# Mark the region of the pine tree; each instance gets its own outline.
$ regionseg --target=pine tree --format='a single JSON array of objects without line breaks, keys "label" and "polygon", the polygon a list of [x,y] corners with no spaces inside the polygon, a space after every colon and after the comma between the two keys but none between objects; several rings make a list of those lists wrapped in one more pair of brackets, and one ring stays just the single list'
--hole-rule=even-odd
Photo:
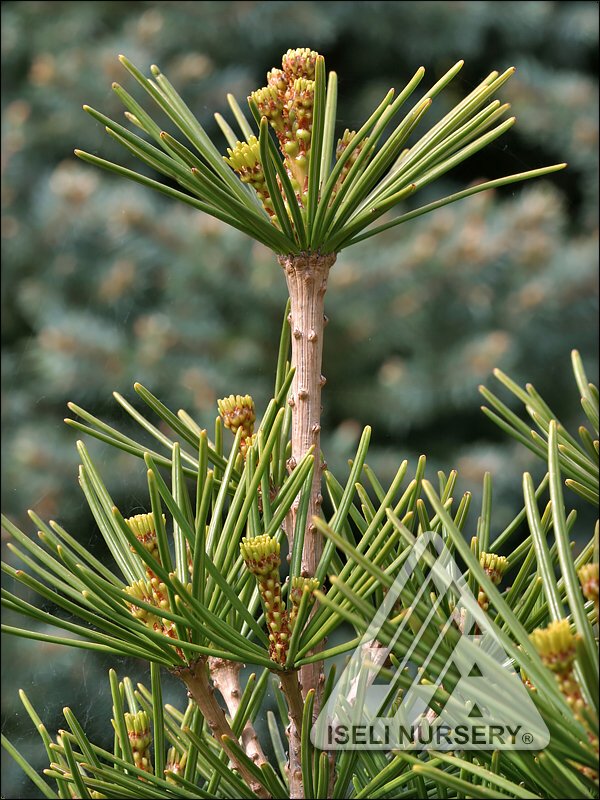
[{"label": "pine tree", "polygon": [[[501,373],[497,377],[525,404],[540,433],[534,433],[490,391],[484,390],[490,416],[548,462],[548,476],[537,489],[529,475],[524,476],[525,509],[491,542],[491,479],[485,478],[482,512],[469,547],[462,533],[471,499],[466,493],[454,513],[451,498],[457,474],[439,473],[439,492],[424,476],[425,461],[420,459],[413,480],[398,498],[408,463],[401,464],[387,493],[366,462],[371,428],[364,428],[345,487],[322,464],[320,449],[324,298],[338,252],[417,217],[480,192],[548,174],[566,166],[543,167],[475,185],[385,220],[384,214],[504,134],[515,120],[499,121],[509,107],[492,98],[514,71],[493,72],[410,146],[406,142],[435,99],[462,69],[459,61],[396,119],[425,76],[420,68],[396,98],[391,90],[363,125],[335,140],[337,78],[316,52],[303,48],[286,52],[281,67],[268,73],[266,86],[248,97],[253,124],[230,94],[229,103],[239,134],[219,115],[218,122],[230,145],[225,160],[163,72],[152,66],[150,79],[122,55],[121,63],[176,126],[177,137],[161,129],[140,103],[117,83],[112,85],[140,136],[92,108],[84,107],[117,142],[167,179],[164,183],[93,154],[75,151],[81,159],[156,190],[228,223],[275,252],[290,294],[280,341],[274,394],[256,427],[257,410],[251,395],[232,394],[221,400],[213,440],[185,410],[174,413],[143,385],[135,385],[140,399],[171,429],[173,439],[118,395],[118,403],[168,454],[130,438],[73,403],[76,428],[146,462],[150,512],[126,517],[116,507],[84,443],[79,444],[81,488],[122,577],[116,575],[60,526],[31,515],[41,530],[42,549],[5,518],[5,530],[35,558],[11,548],[42,581],[6,565],[8,575],[87,625],[51,615],[8,591],[3,599],[9,609],[78,635],[78,646],[146,659],[151,665],[151,691],[111,676],[115,754],[94,747],[70,709],[64,712],[70,729],[51,739],[25,694],[22,699],[47,748],[56,792],[3,737],[4,746],[47,797],[151,795],[184,796],[317,797],[387,795],[405,783],[422,794],[494,796],[488,785],[520,797],[526,791],[594,796],[597,786],[597,648],[592,626],[597,616],[597,547],[593,537],[576,560],[572,556],[561,480],[584,499],[598,502],[597,441],[587,427],[570,437],[532,386],[524,390]],[[319,754],[311,742],[320,710],[331,694],[335,671],[323,672],[326,659],[354,649],[376,613],[382,618],[365,663],[359,654],[360,678],[343,702],[359,709],[363,668],[382,654],[396,666],[412,640],[413,659],[422,670],[420,684],[435,684],[429,710],[418,726],[443,718],[449,705],[456,721],[497,703],[485,682],[467,704],[456,703],[457,673],[439,668],[460,640],[482,656],[477,640],[468,638],[470,606],[424,590],[434,555],[419,543],[436,530],[461,559],[477,594],[475,631],[491,626],[491,606],[502,623],[495,632],[530,691],[529,702],[539,723],[521,741],[540,753],[534,758],[509,742],[490,755],[490,740],[474,759],[434,753],[371,756],[361,749]],[[252,724],[271,673],[276,676],[287,738],[287,764],[278,756],[279,776],[267,757]],[[190,699],[184,716],[162,706],[161,665],[182,681]],[[584,412],[598,435],[598,394],[575,353],[573,361]],[[414,579],[387,602],[396,572],[416,549],[426,556]],[[394,709],[413,680],[402,668],[392,677],[385,709]],[[526,517],[532,534],[507,557],[497,554]],[[73,639],[6,625],[7,633],[73,646]],[[359,635],[328,649],[325,637],[346,621]],[[264,670],[242,689],[236,665],[244,661]],[[523,561],[513,585],[502,594],[498,588],[508,568]],[[557,783],[546,772],[566,751],[568,761]],[[281,539],[289,546],[288,580],[281,581]],[[551,503],[542,518],[536,503],[548,484]],[[274,751],[284,752],[276,721],[269,726]],[[224,449],[223,427],[235,436],[228,458]],[[545,541],[550,520],[557,545],[552,552]],[[325,486],[333,513],[321,516]],[[501,684],[505,667],[487,664]],[[363,483],[363,472],[378,500],[372,502]],[[215,698],[216,688],[225,702],[229,717]],[[560,582],[553,573],[553,558],[559,560]],[[170,467],[170,488],[160,467]],[[169,533],[162,505],[173,521]],[[522,598],[515,589],[530,581]]]}]

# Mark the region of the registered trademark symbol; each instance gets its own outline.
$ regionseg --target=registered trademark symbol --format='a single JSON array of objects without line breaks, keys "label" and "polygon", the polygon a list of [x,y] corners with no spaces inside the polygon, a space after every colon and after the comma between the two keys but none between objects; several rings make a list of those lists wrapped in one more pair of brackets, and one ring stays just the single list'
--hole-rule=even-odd
[{"label": "registered trademark symbol", "polygon": [[524,744],[531,744],[533,741],[534,736],[530,733],[526,732],[522,734],[522,740]]}]

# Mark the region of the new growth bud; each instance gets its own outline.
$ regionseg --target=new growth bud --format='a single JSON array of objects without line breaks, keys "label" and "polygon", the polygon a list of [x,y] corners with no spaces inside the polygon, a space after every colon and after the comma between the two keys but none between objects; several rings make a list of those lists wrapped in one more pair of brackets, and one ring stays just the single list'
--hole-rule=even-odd
[{"label": "new growth bud", "polygon": [[[125,593],[149,605],[156,606],[153,590],[150,581],[139,580],[124,589]],[[135,618],[140,620],[149,627],[151,627],[156,630],[161,628],[160,620],[157,615],[145,608],[136,605],[128,600],[127,603],[131,613]]]},{"label": "new growth bud", "polygon": [[150,721],[148,715],[145,711],[139,711],[135,714],[126,712],[124,715],[127,732],[133,756],[135,766],[149,773],[153,773],[153,768],[150,755],[150,747],[152,740]]},{"label": "new growth bud", "polygon": [[288,85],[288,81],[284,72],[279,69],[275,68],[267,73],[267,78],[268,86],[276,90],[276,91],[280,97],[285,93]]},{"label": "new growth bud", "polygon": [[280,545],[277,540],[265,534],[251,539],[243,538],[240,548],[242,556],[248,569],[256,576],[259,590],[269,632],[269,653],[272,660],[280,664],[285,664],[291,631],[287,612],[282,599],[279,571],[280,561]]},{"label": "new growth bud", "polygon": [[[345,180],[351,168],[357,160],[360,154],[368,144],[368,136],[357,145],[353,147],[351,152],[343,166],[339,177],[337,180],[333,191],[334,195],[338,192]],[[336,148],[336,161],[339,161],[346,150],[352,146],[352,142],[357,132],[346,129],[344,133],[337,143]]]},{"label": "new growth bud", "polygon": [[240,452],[245,460],[248,450],[255,443],[255,436],[253,433],[256,416],[254,402],[250,395],[231,395],[218,401],[218,409],[224,425],[235,435],[240,427],[242,428],[242,438],[240,444]]},{"label": "new growth bud", "polygon": [[[317,53],[307,48],[291,49],[282,57],[282,69],[275,68],[267,73],[267,85],[251,93],[248,100],[255,105],[260,116],[266,118],[276,134],[289,178],[300,206],[305,206],[307,198],[310,151],[311,147]],[[228,149],[229,157],[224,160],[238,173],[242,181],[253,186],[274,223],[278,223],[272,199],[269,194],[260,160],[260,147],[256,138],[252,137],[246,142],[238,142],[234,149]],[[288,213],[292,219],[287,199],[278,176],[278,187]]]},{"label": "new growth bud", "polygon": [[581,567],[578,572],[578,575],[585,598],[594,602],[597,611],[599,603],[599,567],[598,563],[590,563]]},{"label": "new growth bud", "polygon": [[187,756],[186,752],[182,755],[175,747],[171,747],[168,751],[165,766],[166,780],[170,783],[176,784],[176,782],[172,776],[167,774],[166,773],[173,773],[178,775],[182,773],[185,767]]},{"label": "new growth bud", "polygon": [[[148,605],[153,606],[156,612],[150,610],[137,605],[130,600],[126,601],[132,616],[144,623],[146,626],[171,638],[178,638],[172,621],[161,616],[161,611],[172,611],[166,585],[155,576],[147,580],[139,580],[125,588],[124,592]],[[184,656],[180,648],[175,648],[179,655]]]},{"label": "new growth bud", "polygon": [[299,605],[304,593],[313,593],[320,585],[319,581],[315,578],[308,578],[297,576],[291,579],[290,599],[293,605]]},{"label": "new growth bud", "polygon": [[576,639],[571,631],[568,620],[560,620],[551,623],[547,628],[534,630],[530,637],[544,664],[555,673],[562,674],[571,670],[576,654]]},{"label": "new growth bud", "polygon": [[498,555],[494,553],[488,553],[482,552],[480,555],[480,563],[487,575],[496,586],[500,584],[501,580],[509,565],[508,559],[506,557]]},{"label": "new growth bud", "polygon": [[237,433],[238,428],[242,428],[244,438],[252,436],[256,418],[254,402],[250,395],[240,396],[242,395],[231,395],[217,401],[218,409],[224,424],[226,428],[230,429],[234,435]]},{"label": "new growth bud", "polygon": [[304,78],[298,78],[294,82],[289,93],[289,99],[287,107],[287,117],[286,142],[284,149],[294,184],[298,187],[302,199],[308,188],[308,168],[312,133],[315,81]]},{"label": "new growth bud", "polygon": [[[282,91],[273,85],[269,85],[255,91],[250,95],[249,100],[253,101],[256,105],[261,117],[265,116],[278,136],[282,134],[284,130],[284,124],[283,115],[284,107]],[[283,91],[287,86],[283,81]]]},{"label": "new growth bud", "polygon": [[[508,569],[509,563],[507,558],[493,553],[488,553],[482,552],[480,555],[480,563],[486,574],[495,586],[499,585],[505,572]],[[487,611],[489,607],[489,601],[486,593],[482,587],[480,587],[478,598],[478,603],[483,610]]]},{"label": "new growth bud", "polygon": [[249,570],[258,577],[269,576],[276,576],[279,580],[280,550],[280,543],[276,540],[266,534],[253,538],[248,538],[244,537],[240,546],[242,556]]},{"label": "new growth bud", "polygon": [[335,156],[337,161],[339,161],[341,157],[354,137],[356,136],[356,131],[351,131],[348,129],[346,129],[343,134],[341,138],[337,141]]},{"label": "new growth bud", "polygon": [[272,219],[276,221],[274,207],[268,189],[260,159],[260,148],[258,140],[255,136],[251,136],[247,142],[238,142],[234,148],[228,148],[229,157],[223,157],[226,162],[239,176],[242,181],[252,186],[257,193],[266,211]]},{"label": "new growth bud", "polygon": [[298,48],[296,49],[289,49],[282,59],[283,72],[289,80],[300,77],[313,80],[315,75],[315,67],[318,53],[307,48]]},{"label": "new growth bud", "polygon": [[[559,688],[572,710],[575,716],[588,730],[588,738],[598,753],[598,740],[597,733],[589,729],[589,719],[584,710],[586,706],[575,671],[575,665],[578,643],[580,638],[572,633],[568,620],[563,619],[551,623],[547,628],[534,630],[530,637],[543,662],[554,674]],[[597,781],[598,777],[597,771],[580,764],[579,769],[593,780]]]},{"label": "new growth bud", "polygon": [[[294,626],[298,613],[301,601],[304,594],[308,594],[312,595],[315,590],[319,588],[320,584],[318,580],[314,578],[305,578],[300,576],[292,577],[289,596],[291,607],[289,615],[289,619],[290,629],[293,631]],[[308,602],[312,602],[312,598]]]},{"label": "new growth bud", "polygon": [[[134,534],[136,538],[144,547],[156,561],[160,561],[157,539],[156,528],[153,513],[147,514],[139,514],[126,519],[125,522]],[[163,521],[166,522],[166,518],[163,514]]]}]

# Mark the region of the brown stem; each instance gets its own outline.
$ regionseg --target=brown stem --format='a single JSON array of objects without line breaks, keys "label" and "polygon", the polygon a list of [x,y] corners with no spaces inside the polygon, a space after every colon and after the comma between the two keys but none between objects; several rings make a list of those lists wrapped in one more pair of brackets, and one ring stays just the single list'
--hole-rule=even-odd
[{"label": "brown stem", "polygon": [[289,770],[288,775],[291,800],[301,800],[305,797],[302,778],[301,755],[301,742],[302,724],[304,703],[297,671],[280,673],[280,687],[287,701],[290,723],[287,730],[289,742]]},{"label": "brown stem", "polygon": [[177,675],[186,685],[189,695],[195,702],[211,730],[214,737],[227,754],[233,766],[251,789],[256,793],[258,797],[266,799],[271,797],[268,791],[257,781],[244,764],[240,763],[235,754],[224,741],[222,737],[236,738],[226,718],[223,710],[218,703],[214,695],[214,689],[210,682],[206,666],[206,658],[202,657],[188,666],[173,669],[173,673]]},{"label": "brown stem", "polygon": [[[289,321],[291,329],[292,362],[295,372],[289,401],[292,411],[291,452],[288,467],[290,473],[312,446],[318,460],[320,452],[321,410],[321,389],[325,382],[321,369],[325,320],[324,313],[324,301],[329,271],[336,259],[336,254],[303,253],[291,256],[279,256],[278,261],[284,269],[291,303]],[[322,537],[311,520],[320,514],[322,501],[321,488],[321,470],[319,462],[315,469],[309,503],[301,567],[303,577],[314,577],[323,549]],[[300,681],[304,697],[311,688],[315,689],[314,715],[319,713],[320,695],[324,680],[321,661],[301,668]],[[286,525],[291,550],[298,511],[298,498],[291,509]]]},{"label": "brown stem", "polygon": [[[227,706],[230,719],[233,720],[239,709],[241,700],[241,689],[239,675],[242,666],[240,663],[214,657],[209,657],[208,664],[213,685],[220,693]],[[249,719],[245,725],[241,735],[241,742],[248,757],[260,766],[267,761],[255,730]]]}]

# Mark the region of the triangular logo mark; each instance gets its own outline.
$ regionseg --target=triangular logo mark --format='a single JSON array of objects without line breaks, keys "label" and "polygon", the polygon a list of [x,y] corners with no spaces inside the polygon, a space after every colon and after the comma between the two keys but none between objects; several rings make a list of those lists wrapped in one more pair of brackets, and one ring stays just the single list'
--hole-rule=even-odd
[{"label": "triangular logo mark", "polygon": [[[441,537],[432,531],[418,536],[409,556],[340,677],[311,732],[312,743],[321,750],[419,750],[423,749],[446,750],[506,749],[541,750],[549,743],[549,732],[506,652],[496,626],[481,609]],[[409,608],[396,625],[394,638],[386,648],[377,643],[378,634],[384,622],[398,615],[395,605],[417,566],[426,572],[426,579]],[[387,660],[391,649],[401,640],[401,660],[391,680],[374,682]],[[421,642],[426,643],[429,655],[417,670],[413,653]],[[447,597],[453,612],[445,624],[439,625],[439,614]],[[438,599],[424,620],[421,600],[431,595]],[[423,682],[435,664],[436,682]],[[420,630],[413,628],[415,619],[420,619]],[[421,613],[411,613],[419,603]]]},{"label": "triangular logo mark", "polygon": [[481,669],[477,663],[478,662],[474,662],[468,677],[471,678],[480,678],[484,677],[482,672]]},{"label": "triangular logo mark", "polygon": [[471,718],[482,718],[485,716],[483,712],[477,703],[474,703],[472,708],[468,715],[470,719]]}]

